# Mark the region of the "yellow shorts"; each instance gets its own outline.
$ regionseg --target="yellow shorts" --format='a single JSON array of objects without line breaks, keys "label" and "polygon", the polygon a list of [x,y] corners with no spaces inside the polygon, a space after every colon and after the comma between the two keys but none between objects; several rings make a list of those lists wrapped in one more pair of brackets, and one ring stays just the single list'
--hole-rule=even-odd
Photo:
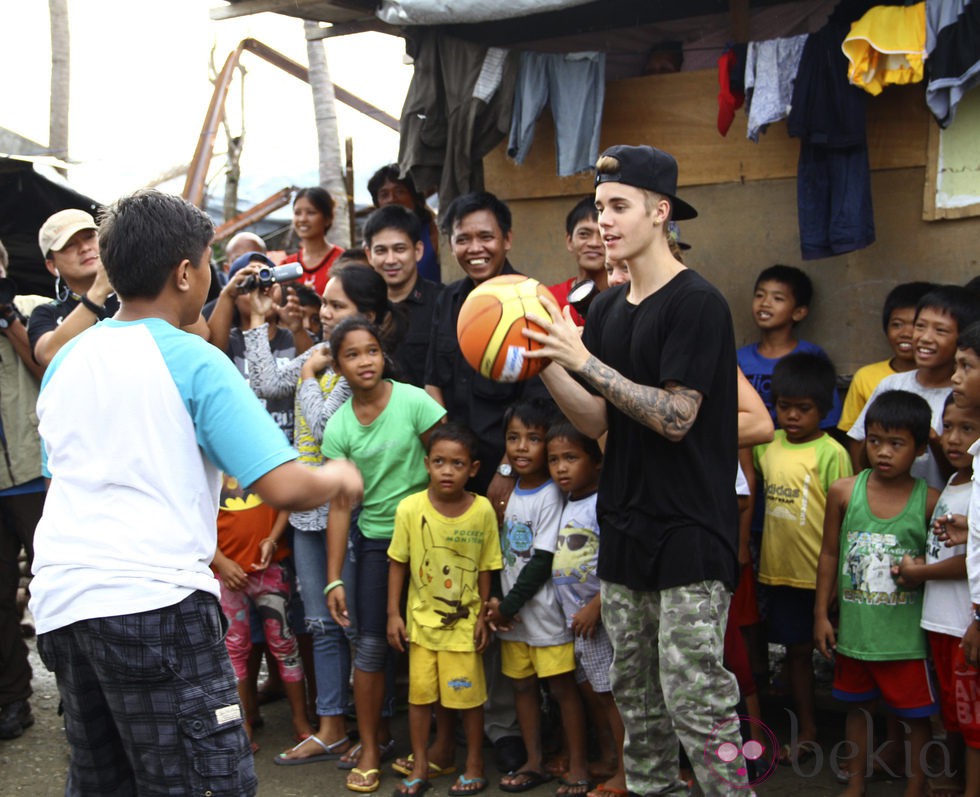
[{"label": "yellow shorts", "polygon": [[544,678],[558,675],[575,670],[574,646],[572,642],[552,646],[534,647],[521,641],[501,640],[501,668],[504,675],[513,679],[523,679],[535,675]]},{"label": "yellow shorts", "polygon": [[463,710],[475,708],[485,703],[487,694],[482,657],[475,652],[435,651],[424,648],[416,644],[409,644],[409,686],[408,703],[416,705],[427,705],[438,702],[445,708]]}]

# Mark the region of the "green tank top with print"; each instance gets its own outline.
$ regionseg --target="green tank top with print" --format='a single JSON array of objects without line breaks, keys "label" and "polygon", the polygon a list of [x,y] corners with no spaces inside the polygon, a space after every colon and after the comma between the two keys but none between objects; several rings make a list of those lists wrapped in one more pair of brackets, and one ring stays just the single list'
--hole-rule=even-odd
[{"label": "green tank top with print", "polygon": [[854,659],[882,661],[922,659],[926,657],[927,645],[925,633],[920,627],[923,589],[907,590],[897,585],[890,568],[898,564],[906,553],[915,556],[923,556],[927,534],[927,486],[924,480],[917,478],[907,504],[899,514],[883,520],[872,513],[868,504],[866,486],[871,469],[858,474],[842,524],[839,542],[838,594],[840,610],[840,623],[836,650]]}]

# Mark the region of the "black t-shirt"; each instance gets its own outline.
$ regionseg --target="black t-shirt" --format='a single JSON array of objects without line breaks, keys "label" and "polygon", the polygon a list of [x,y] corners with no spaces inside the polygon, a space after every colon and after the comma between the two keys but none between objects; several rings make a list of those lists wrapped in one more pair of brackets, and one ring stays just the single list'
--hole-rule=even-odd
[{"label": "black t-shirt", "polygon": [[425,386],[425,369],[431,337],[436,302],[445,286],[423,279],[419,277],[410,295],[396,305],[406,314],[407,326],[406,333],[394,351],[393,358],[402,371],[402,381],[421,387]]},{"label": "black t-shirt", "polygon": [[[478,438],[481,467],[476,477],[470,481],[469,488],[484,495],[505,450],[503,416],[507,407],[522,397],[538,396],[546,397],[547,393],[539,376],[517,383],[500,383],[485,378],[471,367],[464,358],[459,346],[456,329],[460,308],[475,285],[468,276],[446,286],[436,300],[425,372],[425,383],[442,389],[448,419],[469,426]],[[517,274],[509,263],[505,263],[502,274]]]},{"label": "black t-shirt", "polygon": [[686,269],[638,305],[627,303],[628,286],[613,287],[599,295],[590,308],[582,340],[597,358],[637,384],[661,387],[672,381],[701,392],[703,399],[696,421],[683,439],[674,443],[619,411],[611,402],[607,402],[609,430],[597,502],[601,534],[597,569],[600,578],[639,590],[655,590],[718,579],[733,589],[737,579],[737,506],[734,485],[737,469],[737,412],[736,357],[732,322],[727,304],[719,292],[695,272]]},{"label": "black t-shirt", "polygon": [[[69,296],[65,301],[55,301],[35,307],[28,322],[27,332],[32,354],[40,337],[46,333],[55,330],[71,312],[79,305],[79,301]],[[119,310],[119,303],[115,294],[110,294],[105,303],[105,312],[100,315],[99,320],[112,317]]]}]

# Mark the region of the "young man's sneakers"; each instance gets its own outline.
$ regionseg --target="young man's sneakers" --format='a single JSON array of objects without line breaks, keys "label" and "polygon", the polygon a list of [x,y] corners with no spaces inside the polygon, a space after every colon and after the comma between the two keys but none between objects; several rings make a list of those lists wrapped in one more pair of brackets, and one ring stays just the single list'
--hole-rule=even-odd
[{"label": "young man's sneakers", "polygon": [[7,740],[18,738],[29,727],[34,724],[34,719],[29,702],[25,700],[18,700],[6,705],[0,709],[0,739]]}]

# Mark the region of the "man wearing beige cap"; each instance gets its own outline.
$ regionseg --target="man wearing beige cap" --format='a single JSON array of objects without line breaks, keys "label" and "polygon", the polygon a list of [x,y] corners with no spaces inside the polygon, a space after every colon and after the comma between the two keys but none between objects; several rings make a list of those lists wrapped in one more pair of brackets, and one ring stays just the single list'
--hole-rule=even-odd
[{"label": "man wearing beige cap", "polygon": [[31,315],[28,327],[29,341],[36,361],[45,368],[61,347],[78,334],[104,318],[111,317],[119,307],[107,278],[99,255],[97,225],[93,217],[85,211],[72,208],[60,211],[47,219],[39,231],[39,246],[45,258],[46,267],[56,279],[57,301],[37,307]]}]

